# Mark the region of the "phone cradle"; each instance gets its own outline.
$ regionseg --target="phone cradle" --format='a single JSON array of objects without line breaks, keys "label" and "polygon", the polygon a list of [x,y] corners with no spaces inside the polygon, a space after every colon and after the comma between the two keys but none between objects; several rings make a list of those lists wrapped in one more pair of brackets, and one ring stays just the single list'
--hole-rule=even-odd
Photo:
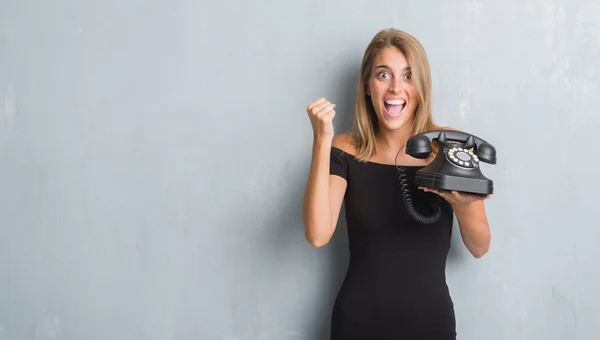
[{"label": "phone cradle", "polygon": [[484,176],[480,169],[478,157],[470,150],[466,150],[461,146],[442,150],[430,164],[416,173],[415,182],[418,185],[437,189],[441,191],[457,191],[485,196],[493,193],[494,186],[493,181]]},{"label": "phone cradle", "polygon": [[[414,136],[409,139],[406,146],[406,153],[416,158],[427,159],[432,151],[432,143],[437,143],[439,149],[433,161],[425,167],[417,171],[414,184],[444,191],[457,191],[470,194],[480,195],[484,197],[493,193],[494,189],[493,181],[483,175],[480,168],[480,162],[485,162],[491,164],[496,164],[496,150],[492,145],[480,138],[460,131],[448,130],[438,130],[422,133]],[[413,218],[423,223],[430,223],[438,219],[441,213],[439,206],[439,199],[432,201],[432,207],[434,212],[432,216],[425,217],[416,212],[412,203],[405,177],[400,171],[400,179],[403,192],[403,197],[406,207]]]}]

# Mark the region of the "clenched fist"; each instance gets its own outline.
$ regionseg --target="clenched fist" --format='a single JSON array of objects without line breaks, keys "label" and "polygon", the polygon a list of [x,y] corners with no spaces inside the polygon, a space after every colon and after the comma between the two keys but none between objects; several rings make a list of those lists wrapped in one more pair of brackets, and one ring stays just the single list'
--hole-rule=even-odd
[{"label": "clenched fist", "polygon": [[335,113],[334,109],[336,105],[331,103],[324,98],[320,98],[308,105],[307,110],[314,133],[315,138],[323,138],[332,139],[334,135],[333,120]]}]

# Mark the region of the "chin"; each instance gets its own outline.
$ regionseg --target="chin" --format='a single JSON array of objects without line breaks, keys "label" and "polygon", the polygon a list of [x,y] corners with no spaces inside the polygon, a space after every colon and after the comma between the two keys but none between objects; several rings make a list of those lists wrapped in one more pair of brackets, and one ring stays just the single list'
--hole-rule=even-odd
[{"label": "chin", "polygon": [[380,120],[380,126],[389,131],[392,131],[399,130],[405,126],[406,125],[406,121],[404,120],[400,120],[390,121],[386,119],[382,119],[384,120]]}]

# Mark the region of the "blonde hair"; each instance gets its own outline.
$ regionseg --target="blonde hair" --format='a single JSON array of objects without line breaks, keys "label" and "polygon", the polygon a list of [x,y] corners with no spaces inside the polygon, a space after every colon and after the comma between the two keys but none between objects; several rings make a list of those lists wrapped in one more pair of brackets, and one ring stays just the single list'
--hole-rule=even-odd
[{"label": "blonde hair", "polygon": [[411,35],[401,30],[389,28],[382,30],[375,35],[365,50],[360,70],[355,108],[354,123],[352,138],[352,144],[356,150],[356,159],[367,162],[375,152],[375,138],[378,128],[378,120],[371,101],[366,91],[373,67],[374,59],[382,49],[389,47],[395,47],[404,54],[411,68],[413,79],[417,92],[418,100],[412,123],[412,135],[441,128],[434,123],[432,116],[432,91],[430,67],[426,53],[422,45]]}]

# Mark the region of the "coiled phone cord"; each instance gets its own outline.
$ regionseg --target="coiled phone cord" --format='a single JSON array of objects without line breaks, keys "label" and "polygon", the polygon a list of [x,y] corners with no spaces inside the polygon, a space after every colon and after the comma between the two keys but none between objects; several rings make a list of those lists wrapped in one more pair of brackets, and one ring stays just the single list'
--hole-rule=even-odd
[{"label": "coiled phone cord", "polygon": [[415,208],[412,201],[410,190],[407,178],[405,173],[406,167],[398,166],[397,163],[397,158],[400,152],[406,145],[401,147],[396,156],[395,165],[398,171],[402,196],[405,206],[410,215],[417,221],[421,223],[426,224],[432,223],[436,221],[440,218],[441,214],[440,202],[442,198],[436,195],[431,202],[431,206],[433,211],[433,215],[429,216],[424,216],[419,213]]}]

